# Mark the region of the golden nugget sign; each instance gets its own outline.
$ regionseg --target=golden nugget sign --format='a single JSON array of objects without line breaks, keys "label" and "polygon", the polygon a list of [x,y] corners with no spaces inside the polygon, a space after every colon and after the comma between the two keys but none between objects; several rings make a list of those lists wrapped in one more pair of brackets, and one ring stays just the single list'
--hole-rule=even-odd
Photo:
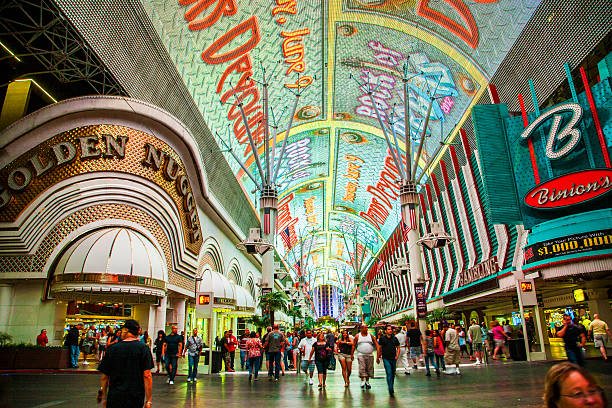
[{"label": "golden nugget sign", "polygon": [[0,170],[0,222],[12,222],[36,197],[51,186],[71,176],[93,172],[106,171],[123,172],[136,175],[148,179],[161,187],[171,196],[185,223],[184,230],[193,252],[198,252],[201,241],[201,233],[195,200],[188,180],[179,157],[169,146],[150,135],[139,131],[121,126],[109,125],[94,125],[73,129],[50,138]]}]

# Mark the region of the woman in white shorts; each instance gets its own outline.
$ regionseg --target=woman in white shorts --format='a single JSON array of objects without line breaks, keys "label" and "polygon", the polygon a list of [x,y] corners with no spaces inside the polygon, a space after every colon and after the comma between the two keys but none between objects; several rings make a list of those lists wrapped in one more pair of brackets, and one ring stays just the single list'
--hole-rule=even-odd
[{"label": "woman in white shorts", "polygon": [[349,387],[350,383],[350,377],[352,369],[352,359],[351,355],[353,343],[353,337],[349,335],[348,330],[342,330],[340,337],[336,343],[336,352],[342,368],[342,372],[343,378],[345,382],[345,387]]}]

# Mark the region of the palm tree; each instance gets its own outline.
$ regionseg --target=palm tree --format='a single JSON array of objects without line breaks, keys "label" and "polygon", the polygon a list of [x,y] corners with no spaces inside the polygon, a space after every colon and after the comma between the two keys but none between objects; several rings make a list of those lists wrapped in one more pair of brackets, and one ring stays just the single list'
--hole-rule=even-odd
[{"label": "palm tree", "polygon": [[303,314],[300,308],[295,306],[294,306],[288,310],[287,309],[286,315],[293,318],[293,325],[295,328],[296,323],[296,319],[301,319],[303,318]]},{"label": "palm tree", "polygon": [[427,317],[427,322],[432,325],[437,322],[445,322],[448,320],[453,318],[454,315],[448,308],[444,307],[443,308],[439,308],[431,310]]},{"label": "palm tree", "polygon": [[260,329],[268,327],[270,325],[269,316],[264,316],[254,315],[246,319],[246,322],[252,324],[257,328],[255,329]]},{"label": "palm tree", "polygon": [[271,292],[261,296],[260,299],[260,306],[264,311],[267,309],[269,313],[270,321],[273,326],[274,322],[274,311],[279,311],[286,312],[288,299],[284,292],[276,291],[278,292]]}]

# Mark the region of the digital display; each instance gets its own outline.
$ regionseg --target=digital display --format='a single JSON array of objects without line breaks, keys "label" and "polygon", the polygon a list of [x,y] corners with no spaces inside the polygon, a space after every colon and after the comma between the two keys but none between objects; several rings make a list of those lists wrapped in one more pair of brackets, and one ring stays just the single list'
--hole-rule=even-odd
[{"label": "digital display", "polygon": [[587,298],[584,289],[575,289],[573,292],[574,300],[577,302],[583,302],[587,300]]},{"label": "digital display", "polygon": [[[381,108],[382,122],[388,127],[393,122],[398,150],[405,152],[405,132],[415,152],[418,146],[430,100],[434,97],[420,167],[458,131],[474,101],[478,98],[541,1],[500,0],[493,3],[459,0],[451,2],[334,0],[330,1],[278,0],[264,1],[229,0],[222,3],[186,1],[163,2],[143,0],[144,9],[212,134],[218,134],[218,142],[254,210],[259,206],[253,183],[228,151],[229,147],[258,180],[255,154],[265,163],[263,128],[263,69],[269,79],[270,122],[278,130],[275,146],[271,136],[270,145],[279,155],[297,87],[301,93],[284,157],[271,163],[279,166],[279,232],[288,234],[275,245],[284,262],[295,264],[296,247],[309,233],[318,236],[308,267],[315,281],[341,285],[334,272],[343,272],[354,251],[334,237],[337,232],[358,231],[357,239],[366,256],[364,267],[375,257],[400,220],[398,190],[388,186],[398,174],[371,101]],[[245,107],[246,124],[235,102],[234,91]],[[258,147],[253,152],[246,131],[248,126]],[[370,98],[366,87],[376,88]],[[405,122],[406,105],[410,120]],[[403,101],[406,88],[409,101]]]},{"label": "digital display", "polygon": [[520,284],[522,293],[523,292],[532,292],[533,290],[533,283],[531,282],[521,282]]},{"label": "digital display", "polygon": [[210,296],[208,295],[199,295],[198,298],[198,304],[201,305],[206,305],[210,303]]},{"label": "digital display", "polygon": [[612,229],[604,230],[578,234],[541,242],[525,247],[525,259],[527,264],[560,256],[591,251],[608,249],[612,248]]}]

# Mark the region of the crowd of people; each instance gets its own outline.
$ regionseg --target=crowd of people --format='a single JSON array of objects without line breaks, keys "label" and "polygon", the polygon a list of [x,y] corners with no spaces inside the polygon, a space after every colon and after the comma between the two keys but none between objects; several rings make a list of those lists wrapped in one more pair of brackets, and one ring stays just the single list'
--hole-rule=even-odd
[{"label": "crowd of people", "polygon": [[[370,380],[374,377],[375,362],[384,366],[389,394],[393,397],[396,372],[401,369],[405,375],[418,374],[418,364],[424,365],[424,376],[461,375],[460,363],[469,361],[479,366],[488,356],[492,361],[508,357],[507,342],[513,334],[511,326],[506,322],[493,321],[488,325],[473,320],[467,328],[457,324],[443,324],[440,330],[428,329],[422,332],[412,320],[405,328],[387,325],[373,334],[365,323],[354,336],[347,329],[336,333],[328,330],[291,332],[282,333],[278,325],[268,327],[264,332],[245,330],[237,339],[231,329],[215,340],[215,348],[221,352],[226,372],[235,372],[235,353],[239,351],[240,369],[249,371],[249,381],[257,381],[264,362],[269,380],[277,381],[289,371],[305,374],[304,382],[314,386],[313,376],[316,368],[319,389],[325,389],[328,370],[336,368],[336,360],[340,365],[345,387],[350,387],[353,363],[357,359],[360,387],[365,390],[371,388]],[[70,365],[76,368],[82,353],[82,365],[88,365],[88,358],[101,362],[98,369],[104,374],[99,398],[110,400],[120,397],[106,392],[121,381],[122,376],[133,377],[135,372],[143,372],[142,380],[133,381],[127,386],[142,389],[142,393],[135,393],[137,401],[150,400],[149,383],[150,370],[157,368],[156,373],[166,373],[168,385],[174,384],[180,357],[187,357],[188,365],[187,383],[196,382],[200,355],[206,346],[196,329],[187,337],[173,325],[169,333],[160,330],[154,340],[131,319],[121,327],[107,326],[97,331],[95,326],[71,325],[65,337],[64,344],[70,351]],[[546,407],[584,406],[583,402],[605,400],[604,394],[584,369],[583,349],[588,336],[592,336],[603,357],[607,360],[606,343],[610,333],[609,326],[595,315],[588,328],[565,314],[563,326],[557,329],[556,335],[564,340],[565,349],[569,362],[555,366],[547,377],[545,398]],[[49,342],[45,329],[36,338],[37,345],[46,346]],[[139,360],[131,369],[121,368],[126,360],[136,356]],[[582,405],[570,405],[571,401],[579,401]]]},{"label": "crowd of people", "polygon": [[[245,331],[238,342],[229,330],[217,344],[224,355],[227,372],[233,370],[231,354],[239,347],[241,367],[249,369],[249,381],[256,381],[265,355],[268,377],[277,382],[282,372],[292,370],[305,373],[305,382],[312,386],[315,367],[317,372],[320,389],[325,389],[327,372],[337,358],[342,370],[345,387],[349,388],[353,361],[357,358],[362,390],[371,389],[370,381],[374,376],[374,361],[384,366],[389,394],[394,397],[394,385],[398,361],[407,375],[416,369],[420,357],[424,359],[426,376],[431,376],[431,367],[439,377],[441,371],[447,374],[460,375],[459,366],[462,350],[460,339],[464,338],[477,362],[482,361],[482,344],[489,331],[474,321],[466,331],[459,325],[446,325],[442,331],[427,329],[424,334],[411,322],[406,329],[387,325],[374,336],[364,323],[353,337],[346,329],[337,334],[326,330],[317,331],[305,330],[299,333],[282,333],[277,325],[268,328],[262,337],[259,332]],[[111,342],[107,344],[98,368],[103,375],[97,400],[106,402],[106,407],[125,406],[150,407],[152,386],[151,371],[155,366],[152,357],[153,352],[160,372],[160,362],[164,361],[169,384],[173,384],[178,359],[188,354],[189,360],[188,383],[197,381],[198,359],[204,345],[195,328],[187,339],[173,326],[169,335],[160,330],[151,350],[150,345],[142,341],[142,332],[136,321],[128,320],[122,328],[116,331]],[[591,375],[581,366],[568,362],[554,365],[547,374],[543,399],[546,408],[557,408],[586,406],[607,407],[606,395]],[[559,334],[566,337],[573,329],[571,317]],[[495,333],[498,326],[493,324],[491,330]],[[603,330],[608,330],[604,323]]]}]

